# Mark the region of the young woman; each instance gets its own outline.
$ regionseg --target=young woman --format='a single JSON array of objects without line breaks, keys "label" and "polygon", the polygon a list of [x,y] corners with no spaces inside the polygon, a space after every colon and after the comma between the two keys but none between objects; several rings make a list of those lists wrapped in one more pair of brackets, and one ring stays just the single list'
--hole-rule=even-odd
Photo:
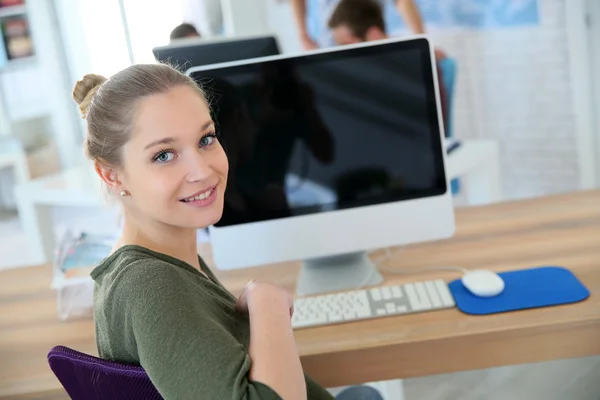
[{"label": "young woman", "polygon": [[[190,79],[167,65],[134,65],[107,79],[97,75],[87,75],[74,87],[73,96],[87,122],[86,152],[94,162],[97,174],[122,203],[124,214],[123,232],[113,252],[91,273],[95,283],[95,328],[100,357],[143,366],[159,392],[167,399],[332,399],[331,395],[303,373],[295,343],[290,318],[294,308],[291,296],[278,286],[263,282],[251,282],[237,300],[218,281],[196,252],[196,230],[214,224],[221,218],[228,172],[228,160],[219,142],[203,91]],[[342,392],[337,399],[381,399],[370,387],[355,387]]]}]

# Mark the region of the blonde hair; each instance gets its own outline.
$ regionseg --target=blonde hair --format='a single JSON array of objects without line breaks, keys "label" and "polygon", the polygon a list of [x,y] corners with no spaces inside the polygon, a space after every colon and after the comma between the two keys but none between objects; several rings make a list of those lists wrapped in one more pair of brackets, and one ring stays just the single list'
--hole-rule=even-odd
[{"label": "blonde hair", "polygon": [[134,124],[135,109],[140,100],[151,95],[165,93],[178,86],[187,86],[193,89],[206,101],[205,93],[196,83],[193,79],[183,74],[176,69],[166,64],[140,64],[128,67],[107,79],[99,75],[91,74],[86,75],[76,83],[72,94],[73,98],[78,105],[82,116],[87,121],[87,128],[85,144],[85,152],[89,158],[107,165],[118,167],[122,165],[122,147],[129,140]]}]

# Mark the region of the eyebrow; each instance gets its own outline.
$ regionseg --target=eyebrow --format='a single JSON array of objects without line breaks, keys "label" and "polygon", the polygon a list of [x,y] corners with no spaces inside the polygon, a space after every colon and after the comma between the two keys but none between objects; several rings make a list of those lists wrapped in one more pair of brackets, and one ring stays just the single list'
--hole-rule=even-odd
[{"label": "eyebrow", "polygon": [[[146,150],[157,145],[166,144],[172,143],[176,141],[176,139],[171,137],[167,137],[152,142],[145,146],[143,150]],[[208,121],[201,127],[200,131],[202,132],[206,130],[211,126],[214,125],[214,121]]]}]

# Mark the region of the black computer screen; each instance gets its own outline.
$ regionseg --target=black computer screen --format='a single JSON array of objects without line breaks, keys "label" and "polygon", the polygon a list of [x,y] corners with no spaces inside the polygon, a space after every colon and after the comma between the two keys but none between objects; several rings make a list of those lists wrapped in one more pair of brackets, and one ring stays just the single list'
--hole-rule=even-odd
[{"label": "black computer screen", "polygon": [[271,36],[262,37],[233,39],[212,42],[208,42],[201,39],[184,39],[180,41],[183,43],[177,43],[167,46],[154,48],[153,53],[157,61],[167,63],[176,67],[183,72],[193,67],[263,57],[272,56],[280,54],[279,47],[276,38]]},{"label": "black computer screen", "polygon": [[223,218],[216,226],[225,226],[440,195],[446,192],[446,186],[432,68],[428,43],[423,39],[418,39],[251,63],[194,72],[190,75],[202,85],[208,94],[221,143],[227,153],[230,165]]}]

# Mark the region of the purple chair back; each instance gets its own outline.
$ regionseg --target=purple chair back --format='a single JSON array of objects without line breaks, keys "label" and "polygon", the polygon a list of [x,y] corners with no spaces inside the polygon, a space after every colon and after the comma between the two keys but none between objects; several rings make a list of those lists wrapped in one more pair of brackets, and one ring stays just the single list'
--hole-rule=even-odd
[{"label": "purple chair back", "polygon": [[48,360],[50,367],[63,386],[72,400],[98,400],[102,399],[119,400],[163,400],[161,396],[152,384],[144,369],[139,366],[127,365],[105,360],[82,353],[63,346],[55,346],[48,354]]}]

